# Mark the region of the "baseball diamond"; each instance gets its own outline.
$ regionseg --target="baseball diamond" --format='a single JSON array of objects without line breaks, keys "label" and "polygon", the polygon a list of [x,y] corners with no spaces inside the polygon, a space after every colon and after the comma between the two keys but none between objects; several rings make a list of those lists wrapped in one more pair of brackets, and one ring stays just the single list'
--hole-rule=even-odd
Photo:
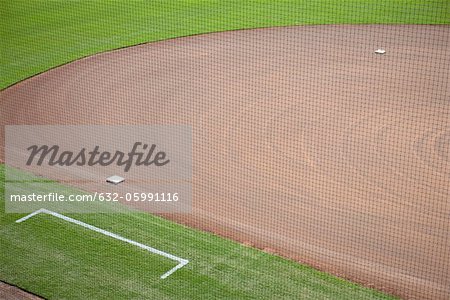
[{"label": "baseball diamond", "polygon": [[[165,218],[257,247],[401,297],[415,299],[446,299],[450,293],[450,158],[450,91],[447,86],[450,75],[450,27],[446,25],[315,25],[231,31],[164,40],[103,53],[78,60],[16,84],[1,92],[0,121],[1,129],[0,142],[4,144],[4,125],[188,124],[193,128],[193,214],[163,214]],[[93,192],[99,183],[74,183],[75,188]],[[381,47],[387,51],[382,56],[374,52]],[[4,145],[0,146],[0,159],[4,160]]]},{"label": "baseball diamond", "polygon": [[271,0],[37,1],[17,0],[0,3],[0,299],[156,299],[160,300],[225,299],[364,299],[450,300],[450,0],[313,0]]}]

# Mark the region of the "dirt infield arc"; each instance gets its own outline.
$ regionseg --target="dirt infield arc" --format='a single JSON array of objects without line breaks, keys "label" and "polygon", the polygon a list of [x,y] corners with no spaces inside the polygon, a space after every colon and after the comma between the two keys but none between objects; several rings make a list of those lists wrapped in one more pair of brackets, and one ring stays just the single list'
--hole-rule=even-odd
[{"label": "dirt infield arc", "polygon": [[[191,124],[194,136],[194,213],[190,215],[170,215],[166,217],[270,250],[330,272],[404,297],[422,299],[445,299],[450,293],[450,92],[448,85],[450,74],[450,26],[377,26],[306,26],[238,31],[195,36],[142,45],[97,55],[62,66],[10,87],[1,93],[0,122],[2,126],[10,124]],[[374,50],[380,47],[387,49],[386,55],[375,55]]]}]

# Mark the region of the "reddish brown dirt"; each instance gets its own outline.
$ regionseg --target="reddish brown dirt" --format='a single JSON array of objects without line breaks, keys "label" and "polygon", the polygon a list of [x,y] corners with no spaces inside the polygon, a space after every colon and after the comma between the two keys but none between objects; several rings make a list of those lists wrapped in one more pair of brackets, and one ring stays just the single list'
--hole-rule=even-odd
[{"label": "reddish brown dirt", "polygon": [[39,300],[44,299],[32,294],[31,294],[19,288],[5,283],[0,281],[0,299],[5,300]]},{"label": "reddish brown dirt", "polygon": [[[168,215],[174,220],[217,233],[305,262],[332,273],[411,299],[445,299],[450,293],[450,93],[448,82],[450,75],[450,26],[394,26],[308,26],[229,32],[189,37],[142,45],[90,57],[50,71],[1,92],[0,125],[17,124],[191,124],[194,132],[194,213],[190,215]],[[388,50],[385,55],[373,54],[379,46]]]}]

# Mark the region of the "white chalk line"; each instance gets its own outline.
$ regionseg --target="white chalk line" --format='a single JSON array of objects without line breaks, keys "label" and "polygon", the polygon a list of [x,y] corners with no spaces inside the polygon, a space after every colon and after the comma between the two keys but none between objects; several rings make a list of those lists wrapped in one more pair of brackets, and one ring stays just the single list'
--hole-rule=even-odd
[{"label": "white chalk line", "polygon": [[51,215],[64,220],[78,225],[91,230],[105,235],[124,242],[131,244],[155,254],[157,254],[178,262],[178,265],[173,268],[159,277],[162,279],[165,279],[177,270],[189,263],[189,260],[181,258],[165,252],[143,244],[137,242],[94,226],[80,221],[60,214],[55,212],[50,211],[46,209],[40,209],[20,219],[16,220],[16,223],[20,223],[27,220],[32,217],[38,214],[43,213]]}]

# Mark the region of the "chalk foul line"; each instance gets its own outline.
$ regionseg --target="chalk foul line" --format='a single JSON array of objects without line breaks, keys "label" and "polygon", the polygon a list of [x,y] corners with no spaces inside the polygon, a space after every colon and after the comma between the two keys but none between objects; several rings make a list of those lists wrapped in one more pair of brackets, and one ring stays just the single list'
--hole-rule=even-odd
[{"label": "chalk foul line", "polygon": [[176,266],[167,272],[160,276],[161,279],[165,279],[176,271],[184,266],[189,263],[189,260],[181,258],[165,252],[143,244],[137,242],[94,226],[80,221],[60,214],[55,212],[50,211],[46,209],[40,209],[20,219],[16,220],[16,223],[20,223],[27,220],[32,217],[36,215],[41,213],[48,214],[71,223],[78,225],[91,230],[113,238],[133,245],[146,250],[152,253],[157,254],[178,262]]}]

